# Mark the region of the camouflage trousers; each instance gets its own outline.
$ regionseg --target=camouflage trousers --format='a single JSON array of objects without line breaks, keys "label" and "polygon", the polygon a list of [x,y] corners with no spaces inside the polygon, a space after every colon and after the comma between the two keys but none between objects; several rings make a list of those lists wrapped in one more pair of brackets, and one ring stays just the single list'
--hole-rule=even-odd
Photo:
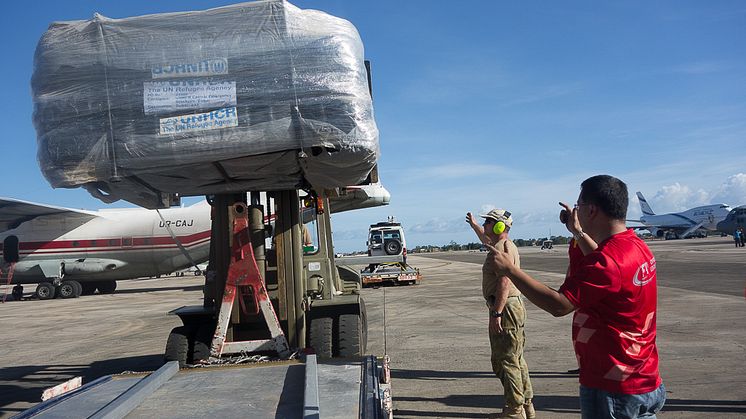
[{"label": "camouflage trousers", "polygon": [[534,397],[528,369],[523,354],[525,340],[524,325],[526,317],[525,307],[520,297],[510,297],[503,312],[501,323],[504,331],[499,334],[490,333],[491,355],[491,361],[493,370],[502,383],[504,389],[505,405],[510,406],[520,406]]}]

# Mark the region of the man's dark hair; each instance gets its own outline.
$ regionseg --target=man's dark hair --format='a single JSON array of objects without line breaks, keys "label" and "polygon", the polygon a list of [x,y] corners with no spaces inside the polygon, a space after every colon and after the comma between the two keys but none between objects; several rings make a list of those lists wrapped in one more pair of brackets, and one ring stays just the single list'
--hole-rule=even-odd
[{"label": "man's dark hair", "polygon": [[620,220],[625,220],[628,206],[628,193],[626,184],[621,180],[609,175],[597,175],[587,179],[581,183],[581,188],[580,199],[585,203],[593,204],[598,207],[608,216],[613,219]]}]

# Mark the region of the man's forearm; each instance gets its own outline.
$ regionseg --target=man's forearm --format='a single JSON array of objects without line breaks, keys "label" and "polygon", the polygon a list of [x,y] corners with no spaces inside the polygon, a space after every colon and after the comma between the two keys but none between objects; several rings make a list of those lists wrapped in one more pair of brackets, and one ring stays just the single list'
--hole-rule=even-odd
[{"label": "man's forearm", "polygon": [[513,265],[507,275],[513,283],[532,303],[556,317],[565,316],[576,309],[568,299],[557,291],[536,280],[526,273]]},{"label": "man's forearm", "polygon": [[587,255],[592,252],[596,250],[598,246],[596,242],[587,234],[583,233],[581,237],[575,239],[576,244],[578,245],[583,254],[583,255]]},{"label": "man's forearm", "polygon": [[471,226],[482,244],[489,244],[490,242],[488,238],[484,232],[484,229],[479,225],[471,224]]}]

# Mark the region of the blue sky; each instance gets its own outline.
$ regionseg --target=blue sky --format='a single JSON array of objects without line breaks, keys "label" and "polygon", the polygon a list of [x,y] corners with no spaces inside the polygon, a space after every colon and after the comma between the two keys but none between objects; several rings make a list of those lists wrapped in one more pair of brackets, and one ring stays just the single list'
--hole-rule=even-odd
[{"label": "blue sky", "polygon": [[[558,201],[575,202],[582,179],[604,172],[621,178],[630,186],[630,219],[641,215],[634,192],[642,190],[656,212],[676,211],[717,201],[735,205],[746,204],[746,6],[741,1],[637,1],[615,2],[579,1],[552,2],[328,1],[297,0],[295,6],[320,10],[348,19],[358,28],[373,66],[374,105],[380,134],[382,181],[392,194],[391,206],[336,215],[333,220],[338,251],[363,250],[367,225],[393,215],[407,228],[408,245],[477,241],[463,220],[466,211],[481,212],[497,206],[509,209],[515,215],[514,239],[566,233],[557,220]],[[0,196],[77,208],[95,209],[107,207],[81,190],[53,190],[42,176],[36,161],[36,136],[31,120],[32,106],[30,88],[33,55],[37,41],[51,21],[88,19],[96,12],[115,18],[151,13],[203,9],[232,3],[223,1],[41,1],[5,4],[0,23],[6,53],[0,72],[5,88],[1,107],[4,120]]]}]

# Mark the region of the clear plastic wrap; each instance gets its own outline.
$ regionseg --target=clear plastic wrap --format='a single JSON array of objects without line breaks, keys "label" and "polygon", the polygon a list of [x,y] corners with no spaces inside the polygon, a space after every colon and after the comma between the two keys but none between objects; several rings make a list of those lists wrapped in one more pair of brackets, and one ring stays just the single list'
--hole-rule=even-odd
[{"label": "clear plastic wrap", "polygon": [[257,190],[281,190],[307,185],[320,189],[357,184],[364,180],[377,162],[378,138],[359,33],[349,22],[318,11],[300,9],[284,1],[259,1],[194,12],[160,14],[112,20],[97,14],[91,20],[53,23],[41,38],[36,50],[32,83],[39,166],[52,187],[83,187],[102,200],[124,199],[149,208],[162,206],[166,195],[177,193],[185,196]]}]

